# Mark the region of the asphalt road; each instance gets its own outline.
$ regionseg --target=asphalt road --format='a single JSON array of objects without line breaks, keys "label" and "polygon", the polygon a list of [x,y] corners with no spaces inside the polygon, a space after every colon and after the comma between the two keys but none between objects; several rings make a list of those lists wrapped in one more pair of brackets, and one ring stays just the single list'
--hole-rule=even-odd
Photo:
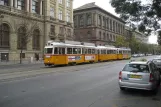
[{"label": "asphalt road", "polygon": [[147,91],[134,90],[120,91],[118,84],[118,74],[124,65],[130,61],[117,61],[115,62],[111,62],[101,63],[90,65],[84,65],[64,67],[52,68],[39,68],[41,72],[52,71],[56,69],[61,72],[51,72],[44,75],[40,75],[35,77],[31,77],[18,80],[14,79],[12,81],[0,82],[0,107],[161,107],[161,101],[160,103],[161,94],[160,90],[156,96],[152,94]]}]

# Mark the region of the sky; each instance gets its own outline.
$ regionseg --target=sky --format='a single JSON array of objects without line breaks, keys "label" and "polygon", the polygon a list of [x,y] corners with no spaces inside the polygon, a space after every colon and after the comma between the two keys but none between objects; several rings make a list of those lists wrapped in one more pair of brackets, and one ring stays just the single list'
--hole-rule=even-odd
[{"label": "sky", "polygon": [[[95,4],[99,6],[109,12],[116,16],[120,16],[116,13],[115,14],[114,8],[110,5],[109,1],[110,3],[110,0],[73,0],[74,2],[73,3],[73,7],[74,9],[79,7],[87,3],[95,2]],[[149,37],[149,43],[153,43],[156,44],[157,42],[157,36],[152,36],[154,35],[150,36]]]}]

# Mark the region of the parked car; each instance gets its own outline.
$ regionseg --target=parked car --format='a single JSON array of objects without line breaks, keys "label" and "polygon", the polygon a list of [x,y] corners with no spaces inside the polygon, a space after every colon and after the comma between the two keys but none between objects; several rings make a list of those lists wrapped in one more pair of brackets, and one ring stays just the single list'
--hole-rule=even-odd
[{"label": "parked car", "polygon": [[161,75],[161,57],[158,57],[152,60],[154,64],[155,64],[158,69]]},{"label": "parked car", "polygon": [[138,54],[133,54],[132,57],[138,57]]},{"label": "parked car", "polygon": [[126,88],[138,89],[147,90],[151,90],[151,91],[156,93],[158,88],[159,85],[160,87],[160,74],[155,65],[153,62],[154,61],[133,61],[135,62],[131,62],[127,64],[126,64],[122,70],[122,71],[119,72],[119,86],[121,90],[124,90]]}]

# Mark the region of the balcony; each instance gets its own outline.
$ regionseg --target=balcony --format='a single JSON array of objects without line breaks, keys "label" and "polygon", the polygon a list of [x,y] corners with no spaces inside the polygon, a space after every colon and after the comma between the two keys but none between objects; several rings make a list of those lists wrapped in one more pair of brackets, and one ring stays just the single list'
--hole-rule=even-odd
[{"label": "balcony", "polygon": [[34,13],[32,13],[32,17],[33,16],[37,18],[43,18],[42,15]]},{"label": "balcony", "polygon": [[55,32],[49,32],[49,37],[52,38],[56,38],[57,37]]},{"label": "balcony", "polygon": [[51,22],[52,21],[56,21],[56,19],[52,17],[50,17]]},{"label": "balcony", "polygon": [[65,21],[61,20],[58,21],[61,23],[65,23]]},{"label": "balcony", "polygon": [[11,7],[10,6],[0,5],[0,10],[4,10],[11,11]]},{"label": "balcony", "polygon": [[64,35],[63,34],[59,34],[58,37],[60,39],[65,39]]}]

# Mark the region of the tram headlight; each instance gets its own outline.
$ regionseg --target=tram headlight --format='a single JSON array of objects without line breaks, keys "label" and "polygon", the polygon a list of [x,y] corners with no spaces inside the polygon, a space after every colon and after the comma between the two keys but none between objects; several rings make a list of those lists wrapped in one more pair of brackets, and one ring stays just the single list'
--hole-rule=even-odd
[{"label": "tram headlight", "polygon": [[47,58],[48,58],[52,57],[49,55],[44,56]]}]

